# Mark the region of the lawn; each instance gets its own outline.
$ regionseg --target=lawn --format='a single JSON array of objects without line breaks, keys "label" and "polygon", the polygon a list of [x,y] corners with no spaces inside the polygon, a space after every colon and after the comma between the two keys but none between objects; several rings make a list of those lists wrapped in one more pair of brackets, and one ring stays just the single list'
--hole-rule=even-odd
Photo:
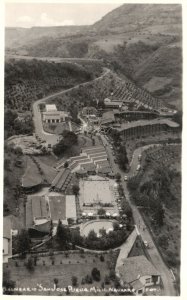
[{"label": "lawn", "polygon": [[27,155],[26,163],[27,167],[26,168],[25,173],[22,178],[22,186],[25,187],[29,187],[43,183],[42,182],[42,177],[41,173],[40,173],[38,168],[34,161],[28,156]]},{"label": "lawn", "polygon": [[[100,255],[96,254],[86,253],[74,253],[70,254],[65,253],[52,256],[39,257],[37,261],[37,266],[35,266],[33,271],[28,271],[24,264],[25,261],[17,259],[9,261],[8,268],[11,273],[11,278],[16,282],[16,286],[23,287],[31,287],[29,288],[37,287],[37,284],[40,284],[44,287],[52,288],[54,284],[54,278],[58,278],[58,286],[64,288],[72,284],[72,276],[76,276],[78,280],[77,286],[78,288],[85,287],[89,288],[93,286],[100,287],[102,282],[104,281],[105,275],[109,275],[110,269],[114,270],[115,265],[117,257],[117,254],[111,253],[107,254],[103,254],[104,259],[105,260],[101,262]],[[90,275],[93,268],[100,270],[101,276],[101,281],[95,281],[91,284],[82,284],[82,278],[89,274]],[[38,291],[28,293],[28,295],[60,295],[57,291],[53,292],[42,292]],[[111,281],[110,286],[114,285]],[[111,261],[113,261],[113,266],[111,265]],[[79,295],[86,295],[83,293]],[[88,295],[95,295],[93,293]],[[66,293],[62,293],[63,295]]]},{"label": "lawn", "polygon": [[41,158],[35,157],[35,159],[41,169],[42,172],[44,177],[47,182],[47,183],[51,184],[53,180],[57,174],[57,172],[52,166],[48,165],[46,159],[44,163]]}]

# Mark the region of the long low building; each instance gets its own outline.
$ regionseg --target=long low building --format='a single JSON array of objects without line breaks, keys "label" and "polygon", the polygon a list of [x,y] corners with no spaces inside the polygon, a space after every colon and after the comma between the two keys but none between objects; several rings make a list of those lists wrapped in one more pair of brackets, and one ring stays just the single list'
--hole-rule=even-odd
[{"label": "long low building", "polygon": [[42,113],[43,121],[43,122],[48,123],[58,123],[65,122],[69,115],[67,115],[69,114],[63,111],[56,111],[54,112],[50,111],[46,111],[48,112],[44,112]]},{"label": "long low building", "polygon": [[139,136],[143,136],[150,135],[162,132],[177,132],[180,128],[179,124],[169,119],[156,119],[152,120],[143,120],[122,124],[120,128],[118,128],[114,129],[118,132],[120,132],[122,136],[126,139]]},{"label": "long low building", "polygon": [[48,104],[45,106],[46,110],[47,111],[42,112],[42,116],[43,122],[48,123],[58,123],[65,122],[69,115],[67,112],[63,111],[58,111],[56,107],[56,105],[52,104]]},{"label": "long low building", "polygon": [[71,169],[62,169],[56,176],[52,182],[51,187],[53,190],[60,191],[65,191],[65,190],[67,186],[70,182],[72,177],[70,170]]},{"label": "long low building", "polygon": [[[106,150],[103,146],[95,146],[91,147],[87,147],[82,149],[82,153],[78,156],[72,157],[67,161],[69,164],[69,168],[72,173],[77,172],[81,171],[79,170],[86,171],[88,175],[89,174],[94,174],[98,171],[97,170],[104,166],[100,166],[101,163],[106,163],[108,168],[109,167],[108,160],[108,156]],[[59,176],[61,175],[57,175],[57,181]]]},{"label": "long low building", "polygon": [[73,219],[75,222],[77,217],[76,208],[75,195],[64,195],[59,193],[53,192],[48,193],[48,194],[41,196],[29,195],[27,199],[26,210],[26,228],[33,228],[37,229],[41,231],[41,226],[49,230],[49,226],[48,225],[50,220],[52,220],[54,224],[58,223],[59,219],[65,224],[67,224],[69,218]]}]

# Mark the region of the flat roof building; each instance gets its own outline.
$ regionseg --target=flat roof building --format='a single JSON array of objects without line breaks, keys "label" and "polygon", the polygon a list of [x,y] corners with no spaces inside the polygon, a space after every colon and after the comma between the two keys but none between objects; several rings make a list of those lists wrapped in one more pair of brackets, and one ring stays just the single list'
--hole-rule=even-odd
[{"label": "flat roof building", "polygon": [[46,106],[46,112],[53,112],[57,111],[56,105],[54,104],[46,104],[45,108]]}]

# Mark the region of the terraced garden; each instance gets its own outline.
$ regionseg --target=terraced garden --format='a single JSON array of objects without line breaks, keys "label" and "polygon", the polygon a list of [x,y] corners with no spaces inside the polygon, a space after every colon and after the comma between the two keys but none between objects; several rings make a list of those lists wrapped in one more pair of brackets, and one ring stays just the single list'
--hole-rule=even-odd
[{"label": "terraced garden", "polygon": [[[118,252],[113,252],[106,254],[99,255],[99,254],[84,253],[80,252],[69,253],[65,252],[65,253],[56,255],[46,256],[37,256],[36,262],[30,271],[25,265],[28,259],[15,259],[10,262],[7,269],[11,271],[11,279],[15,281],[17,287],[24,287],[37,288],[37,292],[28,292],[27,295],[40,295],[39,290],[42,286],[46,288],[54,288],[54,279],[57,279],[59,288],[65,288],[72,285],[76,288],[87,288],[89,289],[94,286],[101,287],[102,283],[107,281],[110,286],[114,286],[115,282],[110,279],[110,275],[114,269],[118,254]],[[93,268],[97,268],[100,272],[100,279],[97,281],[94,280],[91,274]],[[43,292],[42,290],[41,295],[66,295],[66,292],[50,291]],[[95,295],[94,290],[90,293],[86,294],[84,292],[80,293],[70,293],[71,296],[76,295]],[[72,284],[72,278],[74,275],[77,279],[77,285]]]}]

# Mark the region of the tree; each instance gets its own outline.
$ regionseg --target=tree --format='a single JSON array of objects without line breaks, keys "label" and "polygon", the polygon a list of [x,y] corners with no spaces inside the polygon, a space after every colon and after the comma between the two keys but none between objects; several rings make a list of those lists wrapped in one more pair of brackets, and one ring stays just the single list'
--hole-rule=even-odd
[{"label": "tree", "polygon": [[91,276],[88,274],[87,274],[85,278],[85,283],[92,284],[93,280]]},{"label": "tree", "polygon": [[53,151],[55,154],[55,155],[59,156],[63,154],[67,151],[71,151],[70,150],[74,144],[75,145],[76,145],[78,141],[78,138],[76,134],[72,132],[65,130],[64,130],[62,134],[62,137],[64,137],[60,140],[58,144],[57,144],[53,147]]},{"label": "tree", "polygon": [[6,158],[4,160],[4,169],[6,170],[10,170],[10,159]]},{"label": "tree", "polygon": [[101,254],[100,259],[101,262],[104,262],[105,260],[104,256]]},{"label": "tree", "polygon": [[65,247],[70,240],[70,233],[69,228],[66,228],[62,223],[60,219],[58,223],[56,237],[58,242],[61,247]]},{"label": "tree", "polygon": [[97,240],[97,236],[94,230],[91,230],[88,235],[87,239],[91,241]]},{"label": "tree", "polygon": [[67,161],[64,163],[64,168],[68,168],[69,165]]},{"label": "tree", "polygon": [[100,281],[101,277],[100,272],[97,268],[93,268],[91,273],[94,280],[96,281]]},{"label": "tree", "polygon": [[121,145],[118,151],[118,160],[120,168],[125,171],[127,168],[128,163],[128,159],[125,145]]},{"label": "tree", "polygon": [[101,208],[99,208],[97,213],[99,214],[97,215],[105,215],[106,212],[105,209]]},{"label": "tree", "polygon": [[117,173],[115,177],[116,177],[116,181],[119,182],[120,182],[121,178],[121,174],[119,173]]},{"label": "tree", "polygon": [[78,280],[76,276],[72,276],[71,280],[72,282],[72,286],[77,286]]},{"label": "tree", "polygon": [[108,275],[105,275],[104,283],[107,285],[110,284],[110,279]]},{"label": "tree", "polygon": [[80,189],[78,185],[73,185],[72,188],[73,194],[76,196],[78,196]]},{"label": "tree", "polygon": [[30,250],[30,238],[28,232],[28,231],[23,229],[18,235],[17,240],[17,249],[18,253],[24,253]]},{"label": "tree", "polygon": [[114,270],[110,270],[109,277],[112,281],[114,281],[116,277],[115,271]]},{"label": "tree", "polygon": [[114,231],[120,230],[119,229],[119,224],[116,222],[114,222],[113,225]]},{"label": "tree", "polygon": [[57,288],[58,285],[58,279],[56,278],[54,278],[54,283]]},{"label": "tree", "polygon": [[28,257],[28,260],[26,264],[27,269],[31,272],[34,271],[34,262],[31,256],[29,259]]}]

